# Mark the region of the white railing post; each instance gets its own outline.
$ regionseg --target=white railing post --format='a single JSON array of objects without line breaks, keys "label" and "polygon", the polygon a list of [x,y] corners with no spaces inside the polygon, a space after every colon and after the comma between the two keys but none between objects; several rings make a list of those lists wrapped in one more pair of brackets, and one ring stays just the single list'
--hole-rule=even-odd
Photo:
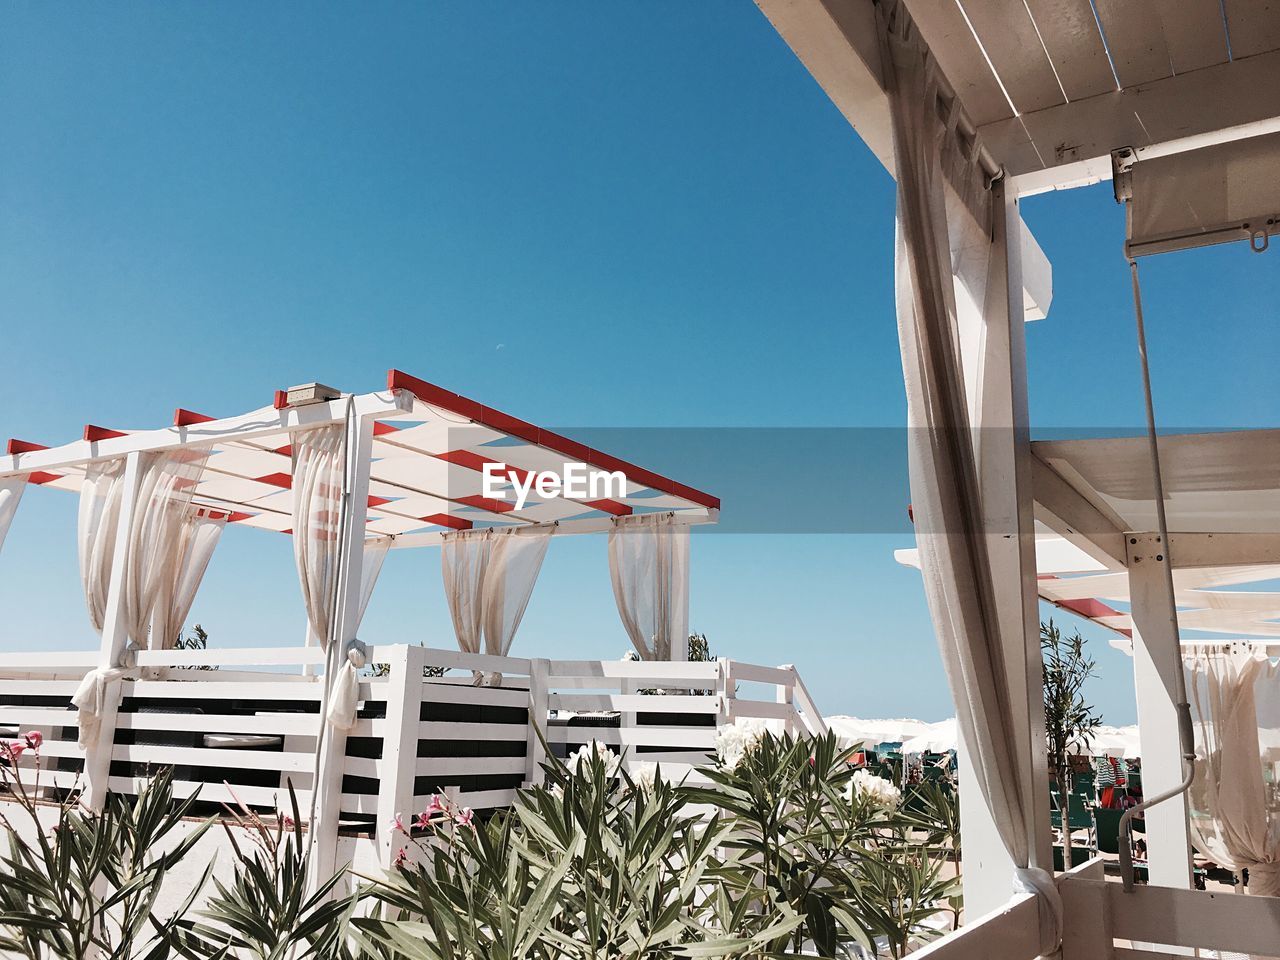
[{"label": "white railing post", "polygon": [[[326,684],[330,684],[347,657],[346,648],[349,641],[356,638],[360,614],[361,579],[375,415],[359,416],[354,430],[348,433],[345,465],[351,484],[345,503],[344,541],[340,546],[342,571],[335,628],[325,664]],[[315,831],[313,884],[321,883],[337,871],[337,847],[342,798],[342,781],[346,766],[346,732],[329,725],[323,707],[318,718],[318,733],[323,741],[314,783],[316,794],[316,817],[308,828]]]},{"label": "white railing post", "polygon": [[[98,662],[100,668],[119,667],[128,645],[123,601],[129,554],[129,534],[137,510],[141,473],[141,454],[134,452],[126,455],[119,511]],[[85,749],[83,802],[91,809],[100,810],[109,791],[109,778],[118,709],[122,693],[119,680],[108,684],[97,732]]]},{"label": "white railing post", "polygon": [[550,661],[546,659],[531,659],[529,670],[529,690],[526,783],[530,785],[540,785],[545,781],[542,766],[546,759],[546,749],[544,742],[548,736],[548,678],[550,671]]},{"label": "white railing post", "polygon": [[393,825],[397,816],[402,816],[407,828],[414,814],[415,783],[425,660],[425,648],[398,644],[387,648],[390,668],[379,772],[379,788],[375,829],[379,860],[384,869],[390,869],[400,848],[404,845],[407,838],[397,833]]}]

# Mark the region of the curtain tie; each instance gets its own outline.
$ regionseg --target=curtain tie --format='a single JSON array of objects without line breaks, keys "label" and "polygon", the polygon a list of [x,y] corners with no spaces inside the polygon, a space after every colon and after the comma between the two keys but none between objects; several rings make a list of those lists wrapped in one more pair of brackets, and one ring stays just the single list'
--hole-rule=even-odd
[{"label": "curtain tie", "polygon": [[1059,953],[1063,937],[1064,907],[1054,877],[1044,869],[1033,866],[1015,869],[1014,880],[1015,892],[1036,894],[1039,909],[1040,953],[1041,957],[1052,957]]},{"label": "curtain tie", "polygon": [[78,709],[78,745],[85,750],[96,738],[101,722],[101,716],[105,709],[105,701],[107,690],[110,684],[122,678],[129,672],[128,668],[118,667],[99,667],[90,671],[84,676],[70,702]]},{"label": "curtain tie", "polygon": [[363,642],[353,639],[347,643],[345,659],[336,676],[326,714],[327,721],[337,729],[346,731],[354,727],[359,701],[359,680],[357,671],[366,665],[367,647]]}]

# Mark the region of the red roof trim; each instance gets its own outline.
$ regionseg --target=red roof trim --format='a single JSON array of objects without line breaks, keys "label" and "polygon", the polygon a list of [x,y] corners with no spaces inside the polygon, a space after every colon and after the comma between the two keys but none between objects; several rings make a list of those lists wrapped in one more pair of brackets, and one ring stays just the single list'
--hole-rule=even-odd
[{"label": "red roof trim", "polygon": [[[481,473],[486,463],[496,464],[503,463],[468,450],[460,449],[433,455],[438,459],[474,470]],[[516,476],[522,483],[526,482],[531,472],[514,466],[503,464],[506,468],[505,472]]]},{"label": "red roof trim", "polygon": [[10,438],[7,443],[7,454],[14,455],[48,449],[46,445]]},{"label": "red roof trim", "polygon": [[625,516],[629,515],[633,512],[633,508],[625,504],[609,499],[604,499],[593,501],[584,501],[584,505],[600,511],[612,514],[616,516]]},{"label": "red roof trim", "polygon": [[479,495],[473,495],[454,499],[457,503],[478,508],[497,514],[512,512],[515,508],[512,502],[489,498]]},{"label": "red roof trim", "polygon": [[227,522],[231,523],[238,522],[249,519],[255,515],[246,512],[234,511],[227,516]]},{"label": "red roof trim", "polygon": [[373,436],[379,436],[398,432],[399,428],[392,424],[382,421],[374,421]]},{"label": "red roof trim", "polygon": [[288,474],[279,472],[252,479],[256,482],[277,486],[286,489],[290,489],[292,485],[292,477]]},{"label": "red roof trim", "polygon": [[[1100,618],[1118,616],[1123,616],[1121,612],[1095,598],[1057,600],[1043,598],[1057,608],[1062,609],[1095,622]],[[1122,628],[1108,627],[1104,624],[1098,624],[1122,635],[1132,638],[1132,630]],[[1037,580],[1057,580],[1062,579],[1054,575],[1038,575]]]},{"label": "red roof trim", "polygon": [[124,432],[93,425],[87,425],[84,427],[83,440],[93,442],[114,438],[123,437],[128,435]]},{"label": "red roof trim", "polygon": [[286,408],[288,406],[287,397],[287,391],[283,390],[276,390],[274,394],[273,403],[273,407],[278,410]]},{"label": "red roof trim", "polygon": [[372,495],[369,495],[367,503],[368,507],[376,507],[391,502],[391,499]]},{"label": "red roof trim", "polygon": [[43,484],[55,480],[60,479],[62,475],[41,471],[35,471],[28,475],[28,482],[32,484]]},{"label": "red roof trim", "polygon": [[720,509],[719,498],[591,448],[565,437],[488,407],[398,370],[388,370],[388,390],[407,390],[420,400],[464,416],[480,424],[552,450],[598,468],[623,471],[630,481],[686,499],[708,508]]},{"label": "red roof trim", "polygon": [[217,418],[181,408],[176,408],[174,416],[174,426],[181,427],[194,425],[215,420]]},{"label": "red roof trim", "polygon": [[470,529],[474,526],[471,521],[445,514],[433,514],[418,518],[422,521],[436,525],[449,527],[454,529],[463,530]]}]

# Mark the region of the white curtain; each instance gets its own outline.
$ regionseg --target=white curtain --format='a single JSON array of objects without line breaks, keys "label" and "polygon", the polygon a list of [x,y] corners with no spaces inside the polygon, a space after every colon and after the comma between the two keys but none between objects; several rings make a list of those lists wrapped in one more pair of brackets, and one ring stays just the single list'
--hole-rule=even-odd
[{"label": "white curtain", "polygon": [[364,541],[359,618],[361,623],[367,610],[384,562],[393,538],[388,536]]},{"label": "white curtain", "polygon": [[552,533],[552,527],[541,527],[518,533],[515,528],[494,532],[483,592],[482,611],[485,653],[496,656],[505,656],[509,651],[538,577]]},{"label": "white curtain", "polygon": [[[1061,902],[1048,871],[1031,867],[1022,796],[1009,772],[1019,761],[1012,737],[1015,724],[987,551],[970,414],[974,398],[966,396],[958,310],[983,308],[987,269],[1004,261],[1005,251],[992,243],[990,199],[974,149],[966,149],[956,135],[958,115],[954,106],[944,117],[939,107],[940,73],[901,3],[878,5],[886,86],[891,106],[897,186],[896,301],[908,416],[910,488],[925,591],[956,708],[960,729],[1002,840],[1017,869],[1018,887],[1040,893],[1042,953],[1053,953],[1061,939]],[[968,281],[957,295],[956,273]]]},{"label": "white curtain", "polygon": [[444,534],[441,547],[442,571],[445,593],[459,648],[462,652],[476,654],[481,652],[483,633],[483,587],[493,547],[492,530]]},{"label": "white curtain", "polygon": [[80,494],[77,530],[80,573],[89,617],[94,630],[102,634],[118,523],[125,462],[124,458],[89,463]]},{"label": "white curtain", "polygon": [[[208,451],[181,449],[172,451],[149,452],[140,455],[138,496],[128,535],[127,566],[124,581],[124,620],[131,646],[141,648],[146,647],[154,613],[169,594],[166,583],[181,566],[186,527],[192,511],[191,498],[208,456]],[[173,640],[162,638],[154,645],[159,649]]]},{"label": "white curtain", "polygon": [[[153,617],[169,597],[168,580],[180,564],[184,528],[191,509],[191,498],[209,452],[181,449],[170,451],[153,451],[139,455],[137,496],[127,535],[121,605],[123,622],[131,648],[145,647]],[[81,574],[90,620],[99,634],[103,630],[122,500],[126,458],[89,464],[81,493],[78,523],[78,540]],[[71,700],[78,710],[79,743],[86,748],[97,734],[108,685],[125,674],[120,663],[108,663],[86,673]]]},{"label": "white curtain", "polygon": [[150,641],[151,649],[168,649],[172,647],[184,626],[205,573],[227,522],[227,514],[203,510],[189,512],[183,521],[176,561],[167,572],[162,586],[163,592],[156,610]]},{"label": "white curtain", "polygon": [[[539,575],[553,527],[516,529],[492,529],[446,535],[442,541],[442,572],[446,595],[460,651],[504,657],[509,651]],[[493,686],[501,685],[501,674],[475,671],[475,683]]]},{"label": "white curtain", "polygon": [[[295,559],[310,629],[324,651],[328,652],[336,640],[334,619],[340,586],[341,524],[346,445],[346,424],[338,423],[315,428],[293,435],[293,538]],[[356,666],[349,657],[343,660],[331,682],[326,718],[336,728],[346,730],[354,724],[358,705],[358,681]]]},{"label": "white curtain", "polygon": [[1208,649],[1186,659],[1187,683],[1196,726],[1197,775],[1190,796],[1192,842],[1198,851],[1219,865],[1238,872],[1249,870],[1248,892],[1254,895],[1280,896],[1280,789],[1274,776],[1280,759],[1280,666],[1247,645]]},{"label": "white curtain", "polygon": [[668,512],[616,518],[610,531],[608,544],[610,572],[616,604],[625,630],[637,652],[646,660],[669,660],[687,645],[688,626],[689,529]]},{"label": "white curtain", "polygon": [[27,483],[27,474],[0,478],[0,548],[2,548],[10,526],[15,515]]}]

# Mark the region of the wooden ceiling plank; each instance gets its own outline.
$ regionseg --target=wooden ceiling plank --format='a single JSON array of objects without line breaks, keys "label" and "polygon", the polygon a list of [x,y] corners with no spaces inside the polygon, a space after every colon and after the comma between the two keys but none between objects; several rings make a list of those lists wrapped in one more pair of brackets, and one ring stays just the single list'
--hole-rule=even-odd
[{"label": "wooden ceiling plank", "polygon": [[1151,5],[1134,3],[1130,0],[1096,0],[1096,6],[1118,79],[1123,88],[1171,76],[1172,71],[1169,53],[1160,22],[1152,13]]},{"label": "wooden ceiling plank", "polygon": [[1113,91],[1116,83],[1098,25],[1089,0],[1025,0],[1068,98],[1073,101]]},{"label": "wooden ceiling plank", "polygon": [[1023,0],[959,0],[1016,108],[1021,112],[1041,109],[1063,103],[1066,99],[1037,28]]},{"label": "wooden ceiling plank", "polygon": [[1280,49],[1280,0],[1225,0],[1226,17],[1230,40],[1232,57],[1236,59]]},{"label": "wooden ceiling plank", "polygon": [[1228,61],[1226,30],[1223,22],[1220,0],[1156,0],[1157,7],[1174,73],[1179,74]]},{"label": "wooden ceiling plank", "polygon": [[908,7],[922,37],[933,53],[939,66],[955,90],[972,122],[978,125],[1012,117],[1013,112],[955,0],[909,0]]}]

